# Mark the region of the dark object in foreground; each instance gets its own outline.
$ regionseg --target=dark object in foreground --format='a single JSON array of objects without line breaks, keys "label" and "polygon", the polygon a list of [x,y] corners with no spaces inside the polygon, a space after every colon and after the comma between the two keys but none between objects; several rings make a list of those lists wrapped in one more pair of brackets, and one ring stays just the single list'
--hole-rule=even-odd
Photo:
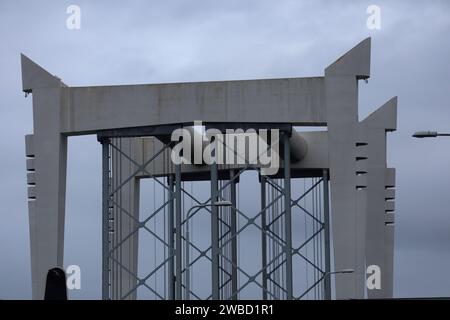
[{"label": "dark object in foreground", "polygon": [[66,276],[64,271],[60,268],[56,267],[49,270],[47,276],[45,294],[44,300],[67,300]]}]

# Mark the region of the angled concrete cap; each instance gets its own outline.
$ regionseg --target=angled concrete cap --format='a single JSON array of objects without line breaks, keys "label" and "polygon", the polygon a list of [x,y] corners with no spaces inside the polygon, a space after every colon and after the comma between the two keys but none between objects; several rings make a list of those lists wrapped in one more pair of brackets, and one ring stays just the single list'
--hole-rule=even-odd
[{"label": "angled concrete cap", "polygon": [[397,128],[397,97],[393,97],[388,101],[372,113],[362,121],[364,124],[371,128],[382,128],[388,131],[395,131]]},{"label": "angled concrete cap", "polygon": [[370,67],[371,45],[371,38],[369,37],[364,40],[357,45],[346,53],[325,69],[325,75],[354,75],[358,79],[366,79],[370,77]]},{"label": "angled concrete cap", "polygon": [[61,85],[60,79],[52,75],[47,71],[34,62],[22,53],[21,55],[22,82],[22,90],[28,93],[32,92],[32,88],[45,87],[52,87]]}]

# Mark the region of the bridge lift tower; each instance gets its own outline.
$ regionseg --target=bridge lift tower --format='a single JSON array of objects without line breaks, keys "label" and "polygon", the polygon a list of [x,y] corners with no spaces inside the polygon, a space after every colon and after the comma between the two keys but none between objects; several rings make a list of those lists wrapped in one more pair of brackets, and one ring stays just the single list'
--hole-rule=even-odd
[{"label": "bridge lift tower", "polygon": [[[26,136],[27,177],[33,299],[43,299],[47,271],[56,266],[63,267],[67,152],[67,136],[96,134],[102,146],[102,229],[102,299],[137,299],[145,289],[156,299],[232,299],[247,298],[273,299],[388,298],[393,294],[393,267],[395,170],[386,166],[386,133],[396,130],[397,98],[392,98],[362,121],[358,120],[358,82],[370,78],[371,39],[367,38],[326,68],[322,77],[109,86],[77,87],[68,86],[25,56],[21,56],[23,91],[33,97],[33,134]],[[206,128],[225,133],[227,129],[258,130],[277,130],[280,139],[270,136],[270,142],[279,143],[280,154],[279,171],[266,175],[264,166],[247,160],[234,164],[173,164],[170,153],[174,145],[170,138],[174,130],[184,128],[201,135],[194,125],[199,119]],[[148,214],[140,213],[141,183],[150,178],[161,196],[153,197],[154,209]],[[144,234],[156,244],[152,267],[144,270],[140,263],[139,246],[143,246]],[[367,289],[367,268],[379,272],[380,283]],[[200,199],[195,190],[208,193],[205,199]],[[246,201],[251,203],[249,209],[240,204]],[[254,172],[253,177],[242,177],[249,172]],[[321,126],[321,131],[306,129]],[[242,253],[243,245],[250,249]],[[200,187],[188,188],[189,183]]]}]

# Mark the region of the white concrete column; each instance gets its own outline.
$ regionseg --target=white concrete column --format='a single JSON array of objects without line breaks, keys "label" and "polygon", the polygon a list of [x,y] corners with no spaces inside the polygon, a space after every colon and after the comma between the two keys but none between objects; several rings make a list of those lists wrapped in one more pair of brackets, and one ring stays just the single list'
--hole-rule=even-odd
[{"label": "white concrete column", "polygon": [[393,205],[396,191],[392,188],[395,186],[395,172],[391,169],[387,168],[386,132],[396,130],[397,108],[397,99],[393,98],[376,110],[360,123],[363,131],[364,129],[367,142],[368,158],[367,174],[368,178],[367,197],[367,216],[366,239],[366,267],[371,266],[375,266],[379,267],[381,280],[381,287],[377,287],[367,288],[367,298],[391,298],[393,295],[393,254],[394,210]]},{"label": "white concrete column", "polygon": [[44,299],[46,277],[48,270],[54,267],[63,267],[66,176],[67,138],[60,134],[61,106],[64,98],[61,93],[61,89],[64,85],[59,79],[53,76],[26,57],[21,55],[23,91],[32,93],[33,103],[33,120],[34,132],[32,136],[27,138],[27,159],[28,180],[28,201],[30,229],[30,245],[32,280],[32,299]]},{"label": "white concrete column", "polygon": [[360,298],[358,287],[362,284],[358,283],[361,262],[365,258],[358,252],[358,214],[364,214],[364,212],[358,212],[357,207],[356,145],[358,118],[358,79],[368,78],[370,74],[370,37],[345,54],[325,70],[325,96],[327,115],[329,150],[330,183],[331,195],[331,211],[332,217],[334,257],[334,271],[339,271],[345,269],[355,269],[353,274],[335,274],[336,299]]}]

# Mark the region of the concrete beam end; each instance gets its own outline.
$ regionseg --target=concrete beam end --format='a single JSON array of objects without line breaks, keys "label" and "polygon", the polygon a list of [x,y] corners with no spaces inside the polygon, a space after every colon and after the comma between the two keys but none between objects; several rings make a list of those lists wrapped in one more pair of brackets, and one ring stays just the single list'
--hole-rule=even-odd
[{"label": "concrete beam end", "polygon": [[43,87],[53,87],[61,85],[61,80],[58,78],[52,75],[25,55],[21,54],[22,85],[22,90],[27,93],[31,93],[34,88]]},{"label": "concrete beam end", "polygon": [[370,76],[370,69],[371,47],[371,38],[369,37],[362,41],[353,48],[347,52],[330,65],[325,69],[325,76],[336,75],[350,75],[354,76],[358,79],[368,79]]}]

